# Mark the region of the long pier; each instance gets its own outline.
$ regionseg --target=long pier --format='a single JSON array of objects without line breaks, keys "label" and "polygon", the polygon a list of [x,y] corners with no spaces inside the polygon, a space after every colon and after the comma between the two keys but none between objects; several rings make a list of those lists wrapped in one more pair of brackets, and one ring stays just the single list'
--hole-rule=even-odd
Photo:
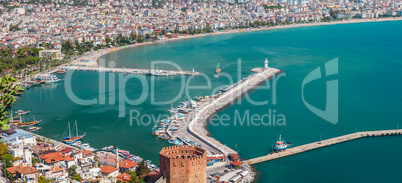
[{"label": "long pier", "polygon": [[214,98],[207,99],[204,103],[195,110],[196,111],[188,114],[194,115],[194,118],[184,118],[190,120],[186,132],[208,146],[219,151],[227,156],[228,154],[237,152],[225,145],[224,145],[217,140],[209,136],[205,128],[205,125],[208,119],[214,114],[226,106],[234,102],[241,97],[246,93],[251,90],[258,86],[263,82],[267,80],[277,74],[281,72],[279,69],[269,68],[264,69],[260,69],[259,72],[244,79],[232,86],[222,94]]},{"label": "long pier", "polygon": [[[93,71],[98,72],[113,72],[118,73],[135,74],[150,75],[161,76],[165,76],[186,75],[197,75],[201,74],[199,72],[191,71],[185,71],[165,70],[156,69],[158,70],[147,69],[129,68],[117,68],[97,67],[93,66],[93,67],[88,66],[84,66],[68,65],[70,66],[65,66],[62,68],[66,68],[69,70]],[[52,71],[56,73],[56,70]]]},{"label": "long pier", "polygon": [[357,139],[365,137],[383,136],[396,135],[402,135],[402,130],[400,129],[388,130],[372,131],[358,132],[341,136],[328,139],[316,142],[303,145],[294,147],[280,152],[275,153],[271,153],[267,155],[244,161],[250,164],[255,164],[280,158],[293,155],[312,150],[332,145]]}]

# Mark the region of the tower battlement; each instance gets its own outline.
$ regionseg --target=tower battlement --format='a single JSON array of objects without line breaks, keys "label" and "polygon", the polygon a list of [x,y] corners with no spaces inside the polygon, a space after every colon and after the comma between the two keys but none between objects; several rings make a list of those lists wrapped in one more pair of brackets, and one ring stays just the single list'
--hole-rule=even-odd
[{"label": "tower battlement", "polygon": [[175,146],[167,147],[163,148],[160,152],[160,169],[161,175],[165,177],[168,183],[171,182],[192,182],[196,183],[198,182],[202,183],[206,182],[206,162],[207,158],[206,154],[206,150],[198,147],[192,146],[185,146],[177,145]]}]

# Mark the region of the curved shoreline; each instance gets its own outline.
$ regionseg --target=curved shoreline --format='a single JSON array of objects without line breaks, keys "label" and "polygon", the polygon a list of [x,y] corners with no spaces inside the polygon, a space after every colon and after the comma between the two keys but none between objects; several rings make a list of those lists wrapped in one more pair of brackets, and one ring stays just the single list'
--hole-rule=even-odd
[{"label": "curved shoreline", "polygon": [[[363,23],[378,22],[401,21],[402,17],[390,17],[392,18],[369,19],[355,19],[344,21],[326,22],[299,24],[282,25],[270,27],[254,28],[240,29],[232,30],[228,30],[224,32],[212,33],[200,34],[185,36],[182,37],[163,40],[159,40],[151,42],[146,42],[129,45],[121,47],[116,47],[110,48],[89,52],[83,56],[77,58],[69,62],[68,64],[78,64],[82,66],[91,67],[99,67],[98,61],[102,57],[111,53],[125,49],[139,47],[149,45],[158,44],[190,39],[203,37],[223,35],[227,34],[244,33],[250,32],[271,30],[280,29],[296,28],[305,27],[322,26],[329,25],[348,24]],[[84,63],[80,60],[88,60],[89,62]]]},{"label": "curved shoreline", "polygon": [[[113,52],[122,50],[127,48],[131,48],[148,45],[155,44],[163,43],[167,43],[171,41],[178,41],[182,40],[195,38],[200,37],[212,36],[219,35],[236,33],[249,32],[251,32],[263,30],[280,29],[290,28],[307,27],[311,26],[332,25],[343,24],[358,23],[375,22],[394,21],[398,21],[402,20],[402,18],[396,18],[398,19],[393,18],[389,19],[390,18],[383,18],[385,19],[373,20],[367,20],[353,21],[355,20],[348,21],[324,23],[319,23],[299,24],[293,25],[279,26],[266,28],[252,29],[246,29],[249,31],[241,31],[235,30],[237,31],[231,31],[214,34],[203,35],[189,36],[184,37],[175,39],[171,39],[164,41],[160,41],[150,42],[132,45],[124,47],[116,48],[100,55],[96,58],[96,62],[102,57]],[[205,130],[208,132],[207,127]],[[257,178],[259,177],[254,177]]]}]

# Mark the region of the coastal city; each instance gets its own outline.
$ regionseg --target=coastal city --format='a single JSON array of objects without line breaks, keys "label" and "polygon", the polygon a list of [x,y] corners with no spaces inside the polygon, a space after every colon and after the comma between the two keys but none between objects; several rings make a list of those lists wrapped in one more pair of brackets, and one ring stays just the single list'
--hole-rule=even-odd
[{"label": "coastal city", "polygon": [[[356,130],[333,134],[324,139],[320,138],[297,145],[293,142],[297,140],[285,141],[281,133],[275,135],[275,139],[268,139],[269,143],[262,153],[246,158],[238,148],[237,143],[229,143],[211,134],[207,126],[213,116],[255,90],[255,89],[289,69],[273,68],[269,58],[262,56],[248,71],[247,75],[209,95],[199,95],[179,101],[179,105],[169,104],[170,108],[163,109],[168,114],[168,118],[153,121],[152,129],[145,129],[148,136],[162,144],[152,148],[154,158],[147,156],[149,152],[133,151],[144,147],[131,147],[115,144],[92,143],[87,137],[102,139],[109,135],[87,133],[92,126],[80,127],[87,121],[76,120],[56,125],[65,128],[65,134],[48,136],[44,131],[51,121],[42,120],[35,108],[29,110],[18,102],[30,100],[36,95],[47,95],[46,89],[64,86],[69,73],[98,74],[142,75],[147,78],[173,78],[180,75],[187,77],[200,77],[206,72],[196,66],[187,70],[173,70],[154,68],[137,68],[106,65],[101,60],[105,55],[114,54],[143,46],[151,46],[180,40],[210,37],[235,33],[239,35],[255,32],[262,34],[268,30],[328,25],[374,22],[400,22],[402,18],[402,0],[385,0],[381,1],[363,0],[341,0],[337,1],[323,0],[229,0],[222,1],[130,0],[0,0],[0,128],[0,182],[62,183],[87,182],[112,183],[139,183],[143,182],[162,183],[175,183],[234,182],[238,183],[259,182],[268,182],[264,176],[255,164],[262,164],[293,155],[361,138],[396,137],[402,134],[398,123],[395,128],[369,128],[361,130],[356,126]],[[213,78],[218,78],[226,65],[213,62]],[[237,130],[231,130],[227,136],[236,137]],[[154,145],[148,140],[140,145],[146,147]],[[122,134],[118,141],[129,141]],[[46,97],[42,100],[49,100],[52,105],[59,105]]]},{"label": "coastal city", "polygon": [[[31,1],[1,1],[0,8],[0,48],[8,48],[15,49],[26,46],[44,47],[61,50],[64,42],[68,40],[72,43],[80,43],[90,42],[92,48],[101,48],[101,45],[107,45],[122,36],[130,39],[118,43],[142,42],[146,39],[163,40],[202,33],[210,33],[233,29],[233,30],[294,23],[310,23],[357,19],[376,19],[384,17],[397,17],[402,15],[402,1],[349,1],[345,0],[335,1],[318,1],[296,0],[280,1],[276,0],[264,1],[229,0],[225,1],[97,1],[72,1]],[[62,55],[58,54],[54,57],[60,59]]]}]

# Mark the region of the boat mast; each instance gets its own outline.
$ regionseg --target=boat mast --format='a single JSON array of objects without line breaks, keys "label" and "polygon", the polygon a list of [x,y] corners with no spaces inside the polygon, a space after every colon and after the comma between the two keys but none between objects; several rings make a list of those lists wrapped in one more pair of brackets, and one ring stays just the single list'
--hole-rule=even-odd
[{"label": "boat mast", "polygon": [[71,131],[70,126],[70,122],[68,122],[69,134],[70,139],[71,137]]},{"label": "boat mast", "polygon": [[76,129],[76,135],[78,138],[78,130],[77,125],[77,121],[75,121]]}]

